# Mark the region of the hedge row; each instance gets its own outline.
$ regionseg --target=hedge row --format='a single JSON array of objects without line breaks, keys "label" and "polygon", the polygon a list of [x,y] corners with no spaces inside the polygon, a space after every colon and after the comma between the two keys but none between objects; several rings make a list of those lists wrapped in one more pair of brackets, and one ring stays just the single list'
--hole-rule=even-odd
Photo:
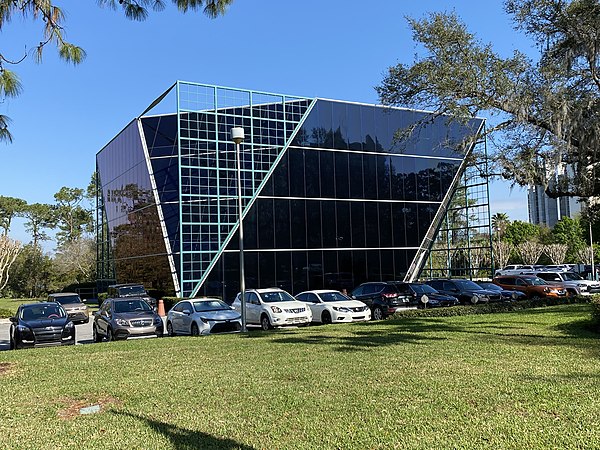
[{"label": "hedge row", "polygon": [[518,311],[526,309],[564,304],[585,303],[591,303],[595,305],[594,313],[600,325],[600,294],[593,296],[576,296],[564,298],[554,298],[550,297],[538,299],[523,300],[511,302],[490,303],[486,304],[424,309],[410,310],[405,310],[397,312],[389,318],[410,317],[442,317],[511,312]]},{"label": "hedge row", "polygon": [[0,308],[0,319],[5,319],[14,316],[15,312],[12,311],[8,309]]},{"label": "hedge row", "polygon": [[600,296],[594,296],[594,298],[592,298],[590,302],[592,306],[592,324],[595,329],[600,332]]}]

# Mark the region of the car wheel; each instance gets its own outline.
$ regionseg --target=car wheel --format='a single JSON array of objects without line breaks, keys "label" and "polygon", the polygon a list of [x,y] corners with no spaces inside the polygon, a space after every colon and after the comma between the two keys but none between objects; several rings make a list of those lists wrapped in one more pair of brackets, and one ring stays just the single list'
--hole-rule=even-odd
[{"label": "car wheel", "polygon": [[323,324],[330,324],[332,323],[332,319],[331,315],[329,311],[325,311],[322,313],[322,317],[321,320]]},{"label": "car wheel", "polygon": [[167,323],[167,335],[171,337],[175,336],[175,333],[173,329],[172,323],[169,320]]},{"label": "car wheel", "polygon": [[102,342],[102,336],[98,333],[97,328],[94,324],[93,329],[93,341],[96,343]]},{"label": "car wheel", "polygon": [[263,331],[267,331],[272,328],[271,327],[270,319],[269,319],[268,315],[264,314],[261,317],[261,322],[260,320],[261,328]]},{"label": "car wheel", "polygon": [[108,327],[107,329],[106,340],[109,342],[111,342],[115,340],[113,333],[112,328]]},{"label": "car wheel", "polygon": [[194,336],[199,336],[199,329],[197,324],[195,323],[193,323],[191,327],[191,335]]},{"label": "car wheel", "polygon": [[383,311],[381,307],[378,306],[373,309],[373,320],[383,320],[384,318],[384,316]]}]

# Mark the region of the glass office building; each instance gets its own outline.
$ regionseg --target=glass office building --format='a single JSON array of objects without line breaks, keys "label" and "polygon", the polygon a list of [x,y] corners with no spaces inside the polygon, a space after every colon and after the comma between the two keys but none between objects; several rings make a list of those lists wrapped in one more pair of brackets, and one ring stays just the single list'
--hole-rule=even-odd
[{"label": "glass office building", "polygon": [[[133,120],[97,154],[98,192],[98,276],[122,282],[143,282],[147,287],[180,296],[217,295],[231,301],[239,288],[239,267],[236,148],[230,137],[231,127],[244,127],[245,139],[240,145],[246,287],[253,288],[278,286],[295,293],[308,289],[326,288],[349,289],[367,280],[415,279],[427,264],[430,251],[443,225],[455,191],[463,190],[468,157],[484,124],[482,119],[459,121],[427,112],[314,98],[304,98],[178,81],[141,115]],[[154,112],[166,105],[167,112]],[[489,217],[481,223],[489,228]]]}]

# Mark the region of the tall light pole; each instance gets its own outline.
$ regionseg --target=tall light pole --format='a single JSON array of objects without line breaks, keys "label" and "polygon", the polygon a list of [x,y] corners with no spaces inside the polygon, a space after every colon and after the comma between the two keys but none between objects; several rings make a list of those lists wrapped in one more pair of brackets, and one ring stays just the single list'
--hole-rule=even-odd
[{"label": "tall light pole", "polygon": [[594,263],[594,253],[593,246],[592,225],[591,218],[590,216],[589,223],[589,231],[590,241],[591,261],[591,271],[592,275],[591,280],[596,280],[595,268]]},{"label": "tall light pole", "polygon": [[241,308],[242,332],[246,332],[246,310],[245,287],[244,262],[243,229],[242,214],[243,210],[242,203],[242,191],[241,166],[240,145],[244,138],[244,129],[240,127],[235,127],[231,129],[231,138],[236,146],[237,174],[238,200],[239,233],[239,244],[240,266],[240,296]]}]

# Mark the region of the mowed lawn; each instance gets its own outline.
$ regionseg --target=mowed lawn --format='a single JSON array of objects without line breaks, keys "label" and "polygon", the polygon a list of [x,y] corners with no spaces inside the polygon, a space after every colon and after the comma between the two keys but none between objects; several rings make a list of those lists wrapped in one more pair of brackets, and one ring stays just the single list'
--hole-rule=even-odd
[{"label": "mowed lawn", "polygon": [[[317,449],[464,448],[600,448],[600,336],[588,331],[589,305],[564,305],[510,313],[442,318],[408,318],[375,323],[323,326],[236,335],[152,339],[0,353],[0,448],[206,449],[211,448]],[[80,416],[78,409],[100,403],[100,413]]]}]

